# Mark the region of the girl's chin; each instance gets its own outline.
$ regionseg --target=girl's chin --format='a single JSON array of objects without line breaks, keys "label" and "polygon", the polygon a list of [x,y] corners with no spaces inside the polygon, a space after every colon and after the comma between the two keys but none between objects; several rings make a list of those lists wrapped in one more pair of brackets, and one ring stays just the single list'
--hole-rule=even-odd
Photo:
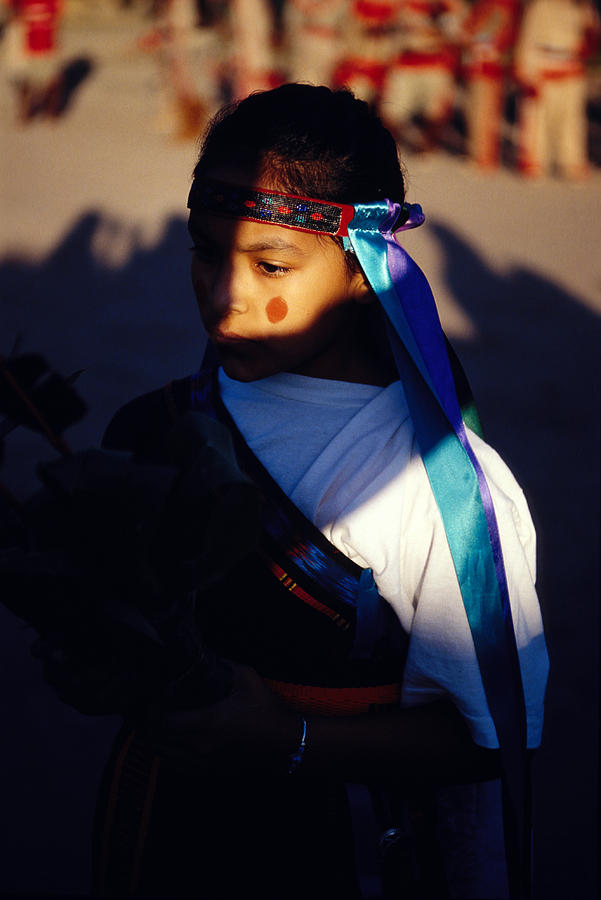
[{"label": "girl's chin", "polygon": [[261,379],[278,373],[282,369],[277,366],[270,366],[263,360],[256,360],[242,359],[230,353],[224,352],[220,349],[218,354],[221,365],[226,375],[232,379],[243,382],[249,382]]}]

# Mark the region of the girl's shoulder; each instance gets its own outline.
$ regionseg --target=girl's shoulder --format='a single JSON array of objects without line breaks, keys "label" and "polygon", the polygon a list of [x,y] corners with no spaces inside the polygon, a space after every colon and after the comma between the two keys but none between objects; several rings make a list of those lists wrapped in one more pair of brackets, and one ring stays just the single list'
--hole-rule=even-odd
[{"label": "girl's shoulder", "polygon": [[183,378],[172,381],[160,388],[135,398],[119,408],[110,421],[102,440],[102,447],[109,450],[126,451],[145,456],[154,455],[150,448],[155,448],[161,444],[161,440],[178,416],[190,407],[190,394],[191,376]]}]

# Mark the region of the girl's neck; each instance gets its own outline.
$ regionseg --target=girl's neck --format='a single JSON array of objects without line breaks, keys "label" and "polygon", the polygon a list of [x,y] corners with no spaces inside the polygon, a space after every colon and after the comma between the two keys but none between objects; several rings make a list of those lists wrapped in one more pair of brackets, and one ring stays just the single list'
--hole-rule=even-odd
[{"label": "girl's neck", "polygon": [[371,352],[371,348],[366,345],[365,334],[361,327],[361,317],[358,317],[354,327],[348,331],[346,337],[316,356],[305,361],[302,365],[290,370],[294,374],[299,374],[311,377],[384,387],[399,378],[393,362],[392,367],[387,355]]}]

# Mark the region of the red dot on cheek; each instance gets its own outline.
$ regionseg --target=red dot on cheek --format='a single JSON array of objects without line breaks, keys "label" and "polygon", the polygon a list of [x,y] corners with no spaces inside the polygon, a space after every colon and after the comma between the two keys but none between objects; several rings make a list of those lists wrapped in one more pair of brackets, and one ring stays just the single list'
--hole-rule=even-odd
[{"label": "red dot on cheek", "polygon": [[266,306],[266,312],[268,320],[273,324],[281,322],[288,315],[288,306],[283,297],[277,296],[269,300]]}]

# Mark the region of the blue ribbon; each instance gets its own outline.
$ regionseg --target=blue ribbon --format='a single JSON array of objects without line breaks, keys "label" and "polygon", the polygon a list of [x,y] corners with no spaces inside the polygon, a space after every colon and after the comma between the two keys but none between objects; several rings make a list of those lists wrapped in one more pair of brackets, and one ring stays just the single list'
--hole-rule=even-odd
[{"label": "blue ribbon", "polygon": [[[461,413],[444,338],[432,292],[423,272],[394,238],[394,226],[401,212],[400,204],[386,201],[355,205],[355,215],[348,228],[350,243],[386,314],[390,342],[405,392],[427,474],[443,521],[474,644],[486,696],[514,798],[524,797],[525,783],[522,774],[526,742],[525,704],[498,527],[487,481],[470,444]],[[408,228],[424,221],[420,207],[412,206]]]}]

